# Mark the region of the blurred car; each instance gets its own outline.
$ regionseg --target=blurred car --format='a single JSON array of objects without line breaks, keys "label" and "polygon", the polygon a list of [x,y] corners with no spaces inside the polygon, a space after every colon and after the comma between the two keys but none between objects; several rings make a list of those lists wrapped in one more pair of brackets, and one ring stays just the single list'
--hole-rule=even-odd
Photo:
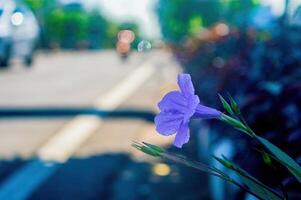
[{"label": "blurred car", "polygon": [[30,66],[33,61],[33,56],[36,43],[38,39],[39,33],[39,27],[36,19],[33,13],[27,8],[23,5],[20,5],[13,1],[9,0],[0,0],[0,67],[5,67],[9,66],[9,62],[11,58],[16,57],[23,59],[25,65]]}]

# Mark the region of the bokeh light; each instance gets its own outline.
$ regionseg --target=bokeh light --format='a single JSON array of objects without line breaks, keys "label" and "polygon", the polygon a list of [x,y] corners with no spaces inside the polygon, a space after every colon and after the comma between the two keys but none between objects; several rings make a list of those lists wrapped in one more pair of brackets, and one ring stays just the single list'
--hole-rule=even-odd
[{"label": "bokeh light", "polygon": [[224,23],[220,23],[215,26],[215,31],[217,35],[221,36],[225,36],[229,34],[229,29],[228,25],[227,25]]},{"label": "bokeh light", "polygon": [[143,41],[140,41],[137,47],[138,52],[149,52],[151,50],[152,46],[150,42],[146,40],[141,40]]},{"label": "bokeh light", "polygon": [[22,12],[16,12],[12,15],[11,19],[11,23],[16,26],[18,26],[22,24],[24,20],[24,16]]},{"label": "bokeh light", "polygon": [[152,167],[152,169],[153,173],[159,176],[165,176],[169,175],[171,171],[170,167],[166,164],[162,163],[158,163],[156,164]]}]

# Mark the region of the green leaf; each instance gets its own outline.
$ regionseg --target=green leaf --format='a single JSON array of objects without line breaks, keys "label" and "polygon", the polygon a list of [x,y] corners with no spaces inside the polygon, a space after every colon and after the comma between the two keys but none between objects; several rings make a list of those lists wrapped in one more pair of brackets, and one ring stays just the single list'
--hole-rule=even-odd
[{"label": "green leaf", "polygon": [[161,148],[154,145],[153,145],[146,143],[141,143],[135,142],[131,145],[138,150],[139,150],[147,154],[152,156],[157,157],[162,155],[162,152],[163,154],[165,150]]},{"label": "green leaf", "polygon": [[162,153],[166,152],[165,151],[165,149],[157,146],[149,143],[143,142],[144,145],[149,147],[150,148],[151,148],[157,152]]},{"label": "green leaf", "polygon": [[279,194],[275,193],[274,191],[254,177],[250,175],[250,174],[233,163],[224,157],[223,158],[213,157],[218,161],[222,164],[222,165],[231,170],[235,172],[239,177],[244,185],[246,185],[251,192],[255,194],[259,197],[266,200],[280,200],[282,199]]},{"label": "green leaf", "polygon": [[225,122],[230,125],[239,130],[242,132],[246,133],[247,134],[252,137],[252,135],[249,128],[245,126],[242,122],[236,119],[224,114],[223,113],[220,119],[221,121]]},{"label": "green leaf", "polygon": [[234,114],[231,108],[231,107],[223,97],[219,94],[219,97],[222,104],[225,110],[232,115]]},{"label": "green leaf", "polygon": [[[270,192],[268,188],[262,188],[261,183],[254,182],[254,180],[249,180],[249,178],[245,176],[240,175],[244,181],[245,186],[239,183],[223,172],[217,168],[211,167],[203,163],[197,162],[189,159],[182,155],[171,153],[162,148],[145,142],[141,143],[133,142],[132,146],[141,151],[152,156],[159,157],[172,161],[183,164],[187,166],[191,167],[220,178],[226,181],[239,187],[249,193],[259,198],[275,200],[280,200],[281,198],[276,195],[278,194],[273,194],[273,192]],[[235,171],[237,167],[232,163],[226,159],[216,158],[221,162],[223,162],[225,166]],[[246,172],[242,173],[242,172],[238,174],[246,174]]]},{"label": "green leaf", "polygon": [[226,159],[218,158],[220,157],[213,156],[216,160],[220,162],[223,166],[229,169],[233,169],[233,164]]},{"label": "green leaf", "polygon": [[279,148],[267,140],[259,136],[256,136],[256,137],[260,143],[266,147],[276,159],[290,171],[297,179],[301,184],[301,168],[299,164],[295,161],[287,154],[284,152]]},{"label": "green leaf", "polygon": [[232,97],[231,95],[227,95],[229,96],[231,106],[235,114],[240,115],[241,113],[240,108],[239,108],[237,103],[236,102]]},{"label": "green leaf", "polygon": [[247,178],[248,177],[240,176],[241,179],[244,184],[249,188],[251,192],[253,192],[263,199],[268,200],[281,200],[284,199],[276,195],[270,191],[264,188],[259,184],[252,180]]},{"label": "green leaf", "polygon": [[263,152],[265,151],[261,152],[263,160],[268,166],[272,166],[272,160],[270,156],[265,152]]}]

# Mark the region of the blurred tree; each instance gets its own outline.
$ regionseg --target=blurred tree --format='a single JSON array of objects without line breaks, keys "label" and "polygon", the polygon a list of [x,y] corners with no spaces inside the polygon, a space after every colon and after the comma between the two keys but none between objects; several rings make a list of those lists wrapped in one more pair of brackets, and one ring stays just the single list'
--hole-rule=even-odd
[{"label": "blurred tree", "polygon": [[217,0],[176,0],[172,1],[166,0],[159,0],[156,10],[158,16],[163,37],[167,41],[171,43],[176,43],[180,42],[188,36],[194,35],[200,32],[201,28],[205,27],[209,27],[216,23],[220,21],[224,21],[231,24],[236,25],[243,25],[248,19],[248,15],[256,5],[259,5],[259,0],[243,0],[239,1],[235,0],[223,0],[225,1]]},{"label": "blurred tree", "polygon": [[57,0],[22,0],[36,15],[41,28],[41,46],[44,48],[59,48],[57,47],[66,48],[90,48],[94,49],[105,48],[111,48],[115,47],[116,39],[119,30],[124,29],[128,29],[133,30],[136,35],[137,40],[134,41],[133,45],[136,45],[139,38],[139,32],[138,25],[132,22],[119,24],[104,17],[98,9],[90,11],[85,10],[80,3],[73,3],[63,4]]},{"label": "blurred tree", "polygon": [[250,16],[250,14],[254,9],[260,5],[260,0],[248,0],[234,1],[228,0],[230,1],[222,1],[224,2],[219,5],[221,5],[222,15],[222,19],[228,23],[229,23],[235,26],[245,27],[248,20]]},{"label": "blurred tree", "polygon": [[198,31],[204,26],[206,27],[211,25],[215,22],[220,18],[219,13],[219,5],[217,1],[210,1],[188,0],[176,0],[172,1],[166,0],[159,0],[156,11],[158,15],[162,33],[164,38],[169,42],[178,42],[187,36],[194,34]]},{"label": "blurred tree", "polygon": [[99,10],[94,10],[89,14],[88,23],[88,36],[89,44],[90,48],[94,49],[98,49],[99,48],[104,47],[106,38],[106,29],[108,25],[108,23],[104,17],[102,16],[101,15]]},{"label": "blurred tree", "polygon": [[106,39],[104,41],[104,46],[108,48],[115,48],[116,38],[117,35],[119,30],[119,25],[116,23],[111,21],[107,21],[107,25],[105,30],[106,32]]},{"label": "blurred tree", "polygon": [[35,12],[36,12],[42,8],[43,8],[44,5],[46,1],[44,0],[24,0],[24,2],[29,8]]},{"label": "blurred tree", "polygon": [[74,48],[78,47],[87,40],[88,30],[89,15],[83,8],[81,4],[77,3],[72,3],[68,4],[63,7],[64,12],[63,25],[64,23],[63,36],[61,43],[62,48]]},{"label": "blurred tree", "polygon": [[64,32],[64,12],[62,8],[56,8],[50,12],[45,18],[45,30],[46,28],[47,37],[51,47],[58,46],[59,44],[62,40]]}]

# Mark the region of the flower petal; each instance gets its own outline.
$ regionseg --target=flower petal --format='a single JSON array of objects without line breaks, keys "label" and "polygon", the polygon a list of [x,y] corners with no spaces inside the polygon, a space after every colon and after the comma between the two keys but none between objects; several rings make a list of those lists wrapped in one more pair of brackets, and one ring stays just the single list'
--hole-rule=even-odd
[{"label": "flower petal", "polygon": [[188,98],[187,103],[188,101],[188,108],[187,108],[185,113],[184,114],[184,123],[188,123],[190,120],[190,119],[194,114],[196,109],[199,104],[200,101],[198,97],[199,96],[193,95],[189,97]]},{"label": "flower petal", "polygon": [[189,132],[189,128],[188,123],[182,123],[180,126],[175,138],[174,142],[173,143],[176,147],[181,148],[182,148],[183,144],[187,143],[189,140],[190,136]]},{"label": "flower petal", "polygon": [[182,123],[183,117],[181,114],[177,114],[160,112],[155,118],[156,131],[163,135],[169,135],[173,134],[177,132],[179,128],[181,123]]},{"label": "flower petal", "polygon": [[178,77],[178,84],[180,88],[181,91],[185,97],[187,97],[191,95],[194,95],[195,92],[192,81],[191,80],[191,76],[188,74],[179,74]]},{"label": "flower petal", "polygon": [[178,91],[172,91],[168,93],[167,93],[158,104],[159,109],[164,112],[185,113],[187,109],[187,105],[188,103],[184,96]]},{"label": "flower petal", "polygon": [[195,112],[193,116],[195,118],[209,119],[220,118],[222,113],[219,111],[213,108],[208,107],[200,104],[198,104],[195,110]]},{"label": "flower petal", "polygon": [[199,105],[200,101],[198,96],[196,95],[192,95],[188,97],[187,100],[188,108],[189,110],[194,112],[198,105]]}]

